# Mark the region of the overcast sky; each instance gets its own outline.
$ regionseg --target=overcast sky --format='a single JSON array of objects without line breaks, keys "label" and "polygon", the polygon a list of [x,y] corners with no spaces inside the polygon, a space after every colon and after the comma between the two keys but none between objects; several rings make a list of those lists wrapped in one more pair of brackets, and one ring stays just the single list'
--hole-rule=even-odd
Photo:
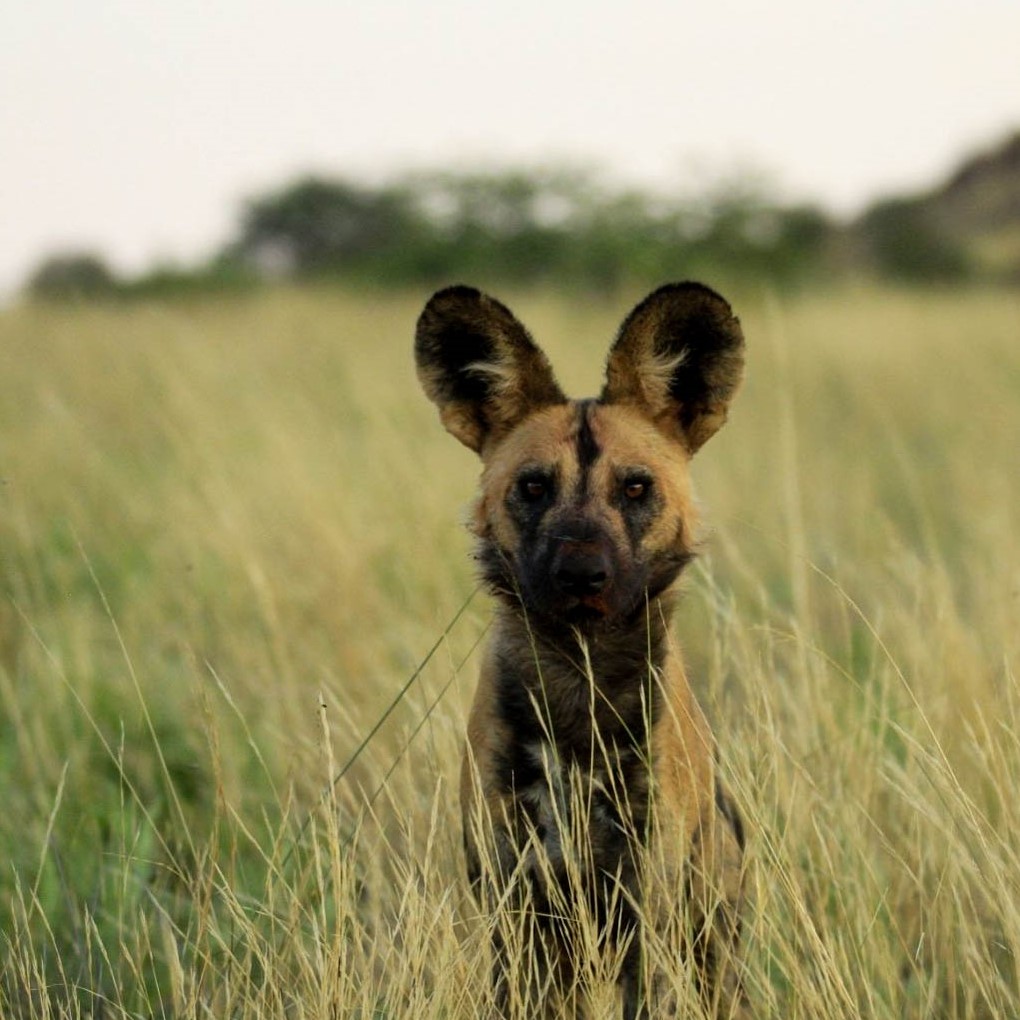
[{"label": "overcast sky", "polygon": [[565,0],[362,2],[221,0],[5,0],[0,5],[0,293],[9,292],[43,254],[68,246],[95,248],[121,269],[137,269],[158,258],[188,260],[207,254],[228,236],[242,199],[306,171],[375,177],[410,167],[486,162],[594,161],[626,181],[672,187],[744,166],[766,171],[790,198],[815,200],[838,212],[851,213],[878,193],[934,185],[962,154],[993,143],[1020,123],[1020,0],[703,0],[699,2]]}]

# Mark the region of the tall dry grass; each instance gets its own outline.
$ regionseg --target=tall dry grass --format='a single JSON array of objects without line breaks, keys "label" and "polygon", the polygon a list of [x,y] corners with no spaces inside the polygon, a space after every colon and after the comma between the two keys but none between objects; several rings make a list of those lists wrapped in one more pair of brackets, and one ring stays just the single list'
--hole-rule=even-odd
[{"label": "tall dry grass", "polygon": [[[1,1017],[472,1017],[484,1012],[488,993],[487,933],[462,877],[456,779],[464,716],[488,610],[472,579],[469,539],[457,522],[474,486],[474,460],[443,432],[413,379],[409,338],[422,296],[278,293],[221,304],[13,310],[0,315],[0,689]],[[728,425],[694,462],[708,528],[676,625],[750,831],[747,985],[758,1016],[792,1017],[1020,1017],[1020,694],[1017,683],[1020,601],[1020,302],[1015,295],[848,292],[792,298],[733,294],[749,341],[749,377]],[[524,294],[510,297],[574,393],[595,391],[607,345],[628,305]],[[611,966],[591,966],[594,1013],[612,1016]]]}]

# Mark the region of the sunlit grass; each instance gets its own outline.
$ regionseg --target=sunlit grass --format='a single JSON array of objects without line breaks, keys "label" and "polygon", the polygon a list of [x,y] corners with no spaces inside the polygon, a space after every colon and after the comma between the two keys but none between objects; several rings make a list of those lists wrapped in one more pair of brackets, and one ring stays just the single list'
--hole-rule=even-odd
[{"label": "sunlit grass", "polygon": [[[224,303],[9,311],[0,318],[0,855],[0,1017],[476,1017],[489,1002],[487,931],[463,876],[457,782],[463,725],[487,618],[486,596],[476,593],[463,519],[477,472],[472,456],[445,435],[414,379],[409,340],[423,296],[278,293]],[[782,1017],[1006,1017],[1020,1015],[1020,695],[1017,678],[1020,613],[1020,300],[1004,292],[943,295],[859,291],[787,299],[731,294],[748,335],[749,375],[728,425],[694,462],[707,528],[676,626],[723,751],[723,769],[749,822],[748,987],[758,1015]],[[632,297],[603,304],[522,293],[511,303],[548,351],[567,390],[594,392],[609,341]],[[412,676],[416,678],[369,742],[364,741]],[[605,988],[595,995],[597,1016],[611,1009]]]}]

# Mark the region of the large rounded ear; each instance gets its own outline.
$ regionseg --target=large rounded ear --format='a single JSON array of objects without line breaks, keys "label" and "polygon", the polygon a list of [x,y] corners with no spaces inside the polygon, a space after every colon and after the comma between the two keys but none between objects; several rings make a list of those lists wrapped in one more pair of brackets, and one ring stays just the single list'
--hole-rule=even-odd
[{"label": "large rounded ear", "polygon": [[438,292],[428,301],[417,323],[415,351],[418,376],[428,397],[438,406],[444,427],[455,437],[477,453],[491,440],[501,438],[534,410],[566,400],[553,375],[549,362],[524,327],[503,304],[473,288],[458,285]]},{"label": "large rounded ear", "polygon": [[600,399],[604,402],[636,406],[666,432],[678,436],[692,454],[724,424],[728,406],[742,378],[744,341],[740,325],[727,302],[711,289],[695,282],[664,285],[644,299],[625,320],[608,357],[606,383]]}]

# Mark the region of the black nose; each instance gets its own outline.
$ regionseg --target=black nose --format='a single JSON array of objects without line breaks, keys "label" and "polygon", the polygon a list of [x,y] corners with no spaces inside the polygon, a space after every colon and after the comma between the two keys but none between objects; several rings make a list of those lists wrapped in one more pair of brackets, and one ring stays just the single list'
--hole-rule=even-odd
[{"label": "black nose", "polygon": [[554,560],[552,573],[554,582],[564,593],[574,597],[585,597],[599,594],[605,586],[608,578],[608,561],[601,549],[591,543],[565,542],[558,551]]}]

